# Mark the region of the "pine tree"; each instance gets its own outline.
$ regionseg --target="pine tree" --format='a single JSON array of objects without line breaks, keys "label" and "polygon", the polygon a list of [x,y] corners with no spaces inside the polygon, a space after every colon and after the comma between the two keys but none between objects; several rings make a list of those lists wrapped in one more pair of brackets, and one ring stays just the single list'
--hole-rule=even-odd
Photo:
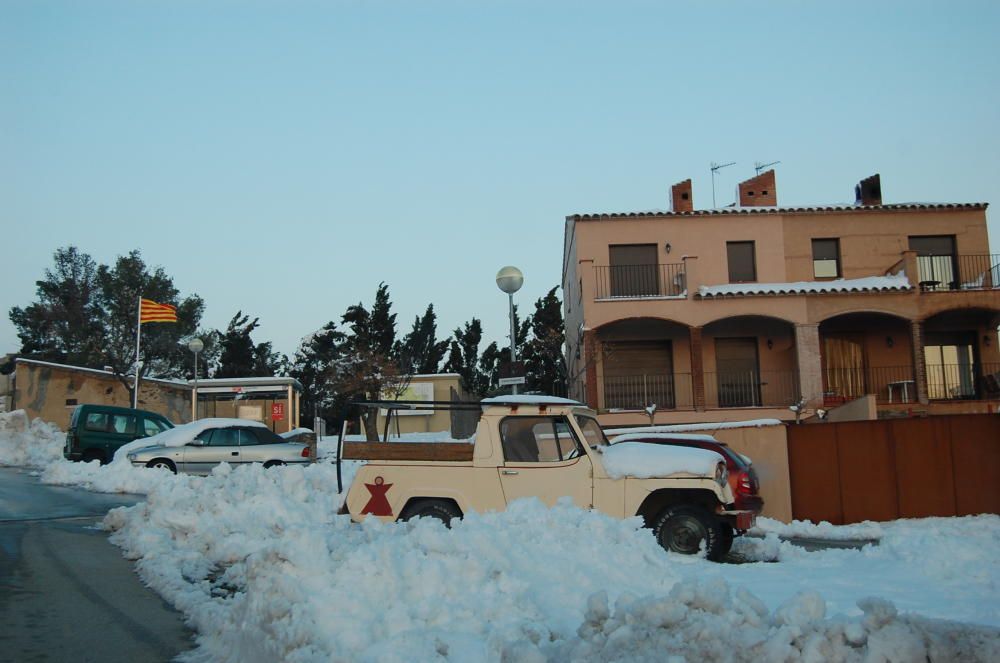
[{"label": "pine tree", "polygon": [[566,366],[564,352],[565,336],[561,302],[554,288],[535,303],[535,311],[530,320],[531,337],[524,347],[523,357],[526,368],[528,389],[552,395],[566,395]]},{"label": "pine tree", "polygon": [[222,378],[255,377],[266,377],[285,372],[287,359],[273,350],[271,342],[254,343],[251,336],[253,331],[259,327],[259,318],[255,318],[251,321],[242,311],[238,311],[229,324],[220,341],[221,349],[220,364],[215,376]]},{"label": "pine tree", "polygon": [[469,322],[465,323],[464,327],[456,328],[453,332],[448,359],[443,370],[459,374],[465,388],[473,394],[482,398],[488,391],[488,384],[484,384],[483,375],[480,365],[479,346],[482,339],[482,330],[481,321],[475,317]]},{"label": "pine tree", "polygon": [[433,304],[429,304],[423,316],[417,316],[414,321],[412,329],[404,338],[397,351],[400,368],[403,372],[410,374],[433,374],[438,372],[441,363],[450,345],[449,340],[437,341],[436,336],[436,316],[433,309]]},{"label": "pine tree", "polygon": [[337,329],[335,322],[330,321],[319,330],[305,337],[302,341],[289,369],[289,374],[303,385],[302,401],[303,419],[309,423],[317,416],[333,416],[339,411],[337,394],[332,378],[343,349],[345,335]]}]

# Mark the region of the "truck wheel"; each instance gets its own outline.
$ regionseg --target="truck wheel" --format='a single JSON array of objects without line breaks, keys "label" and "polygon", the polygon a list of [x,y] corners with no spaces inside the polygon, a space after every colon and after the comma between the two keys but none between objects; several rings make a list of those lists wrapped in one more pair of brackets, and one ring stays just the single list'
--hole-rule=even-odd
[{"label": "truck wheel", "polygon": [[157,458],[148,462],[145,467],[156,469],[165,469],[175,474],[177,474],[175,465],[170,460],[161,458]]},{"label": "truck wheel", "polygon": [[666,550],[683,554],[698,554],[703,541],[707,559],[717,560],[725,554],[722,550],[723,536],[720,525],[708,512],[701,508],[692,506],[672,506],[663,511],[653,524],[653,532],[659,544]]},{"label": "truck wheel", "polygon": [[462,515],[461,511],[452,503],[444,500],[428,499],[412,501],[404,510],[399,520],[403,521],[407,521],[414,518],[427,517],[435,518],[441,520],[448,528],[452,519],[461,519]]},{"label": "truck wheel", "polygon": [[735,535],[732,527],[725,523],[720,523],[719,526],[721,536],[720,541],[719,557],[721,558],[726,556],[730,551],[732,547]]}]

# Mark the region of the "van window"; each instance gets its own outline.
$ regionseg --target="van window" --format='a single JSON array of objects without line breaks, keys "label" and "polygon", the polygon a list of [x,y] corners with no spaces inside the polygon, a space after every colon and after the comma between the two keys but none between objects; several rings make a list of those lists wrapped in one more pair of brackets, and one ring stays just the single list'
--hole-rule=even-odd
[{"label": "van window", "polygon": [[88,414],[84,426],[85,430],[90,431],[107,432],[107,416],[105,413],[93,412]]},{"label": "van window", "polygon": [[110,420],[110,431],[116,433],[123,434],[134,435],[136,431],[136,424],[135,417],[130,415],[111,415]]},{"label": "van window", "polygon": [[150,419],[146,419],[144,419],[144,433],[146,437],[152,436],[164,431],[168,428],[162,423],[156,420]]}]

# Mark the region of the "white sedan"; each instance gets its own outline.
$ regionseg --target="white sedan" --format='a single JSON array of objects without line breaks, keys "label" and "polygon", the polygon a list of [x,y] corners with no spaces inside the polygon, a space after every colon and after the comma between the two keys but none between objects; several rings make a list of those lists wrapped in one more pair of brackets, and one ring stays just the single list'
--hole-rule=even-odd
[{"label": "white sedan", "polygon": [[123,447],[116,456],[124,454],[133,466],[167,469],[174,473],[181,472],[203,475],[209,474],[214,467],[223,462],[234,464],[262,463],[266,467],[290,464],[306,464],[310,462],[309,447],[305,444],[287,441],[259,422],[235,419],[202,419],[128,445],[128,449]]}]

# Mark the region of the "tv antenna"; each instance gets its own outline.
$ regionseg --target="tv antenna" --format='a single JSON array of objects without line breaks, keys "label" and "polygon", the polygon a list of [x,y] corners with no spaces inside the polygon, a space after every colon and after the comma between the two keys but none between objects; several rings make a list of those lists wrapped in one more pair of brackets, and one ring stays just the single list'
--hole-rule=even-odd
[{"label": "tv antenna", "polygon": [[712,204],[713,210],[716,206],[715,183],[715,178],[717,171],[729,166],[735,165],[736,162],[732,162],[721,164],[715,162],[711,162],[710,166],[712,177]]},{"label": "tv antenna", "polygon": [[759,175],[763,169],[782,163],[779,161],[773,161],[775,162],[766,163],[756,162],[754,167],[757,175]]}]

